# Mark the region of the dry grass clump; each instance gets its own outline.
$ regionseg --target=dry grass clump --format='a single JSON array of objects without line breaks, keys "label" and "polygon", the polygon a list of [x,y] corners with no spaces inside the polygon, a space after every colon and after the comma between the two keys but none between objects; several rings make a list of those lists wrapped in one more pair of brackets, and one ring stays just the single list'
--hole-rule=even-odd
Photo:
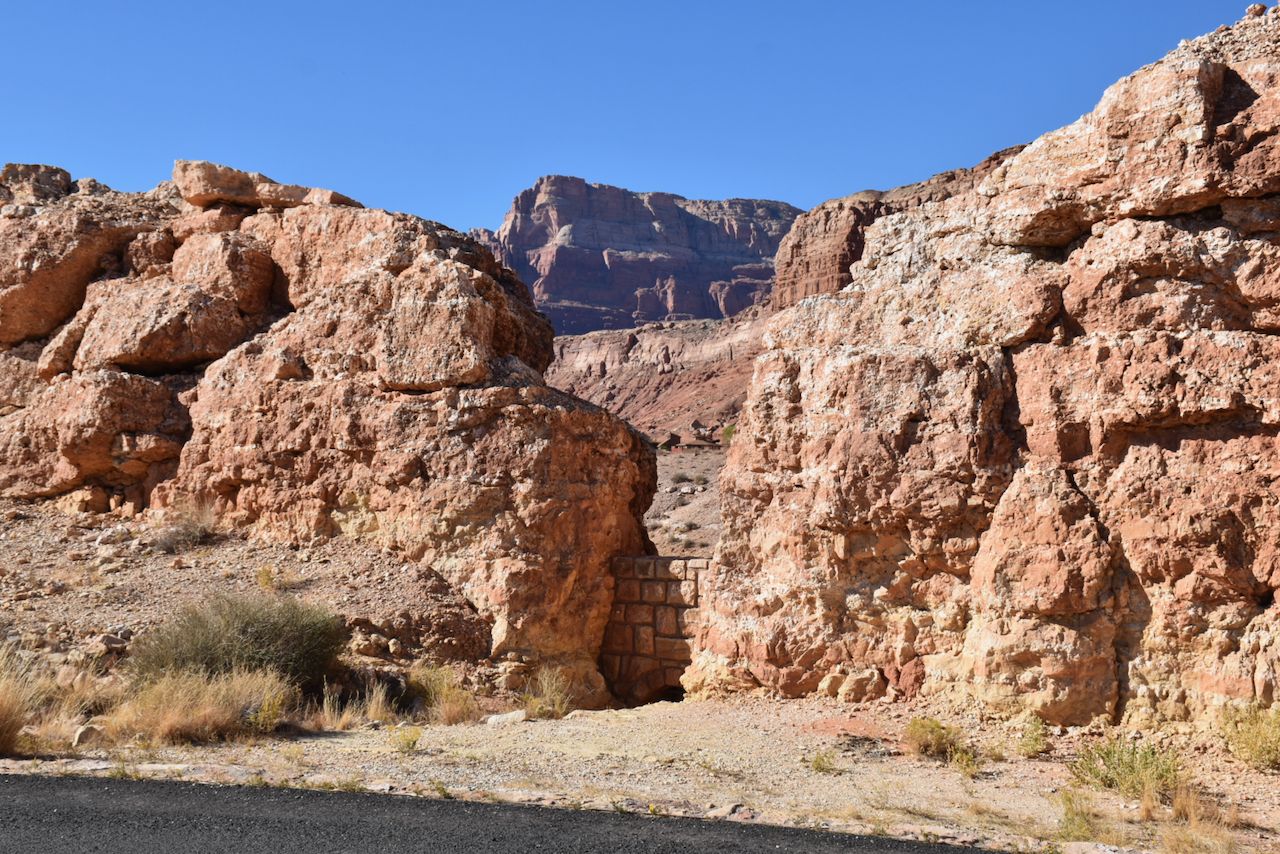
[{"label": "dry grass clump", "polygon": [[573,694],[567,677],[560,669],[545,666],[538,669],[530,681],[522,698],[524,707],[530,717],[542,719],[560,719],[573,709]]},{"label": "dry grass clump", "polygon": [[209,541],[213,535],[216,523],[216,517],[211,504],[200,502],[192,502],[173,507],[166,513],[163,523],[154,533],[154,541],[157,548],[172,555]]},{"label": "dry grass clump", "polygon": [[1256,706],[1246,709],[1234,709],[1226,711],[1222,718],[1222,729],[1228,747],[1233,754],[1251,766],[1261,770],[1280,769],[1280,707],[1265,710]]},{"label": "dry grass clump", "polygon": [[476,721],[482,717],[482,711],[474,695],[461,684],[458,674],[448,668],[433,666],[420,662],[410,669],[406,681],[406,693],[418,702],[424,715],[434,723],[452,725]]},{"label": "dry grass clump", "polygon": [[218,596],[204,604],[186,609],[168,623],[141,638],[133,650],[129,668],[142,681],[154,680],[167,673],[182,672],[221,674],[236,671],[270,671],[303,688],[320,686],[347,641],[348,634],[341,620],[321,607],[308,605],[289,598],[257,596]]},{"label": "dry grass clump", "polygon": [[295,589],[302,586],[304,580],[296,573],[287,569],[280,569],[270,564],[263,564],[257,571],[255,577],[256,582],[261,589],[268,592],[281,592]]},{"label": "dry grass clump", "polygon": [[958,728],[948,726],[933,718],[912,718],[904,730],[904,745],[910,753],[944,760],[966,777],[973,778],[978,774],[981,762],[979,755],[967,741]]},{"label": "dry grass clump", "polygon": [[140,685],[105,721],[108,733],[119,740],[138,737],[169,743],[204,743],[273,732],[288,711],[296,706],[297,690],[279,674],[266,671],[235,671],[221,674],[190,672],[165,673]]},{"label": "dry grass clump", "polygon": [[0,646],[0,756],[13,754],[16,749],[20,733],[30,717],[34,712],[39,691],[36,680],[29,667],[18,657],[16,649],[7,644]]},{"label": "dry grass clump", "polygon": [[1116,791],[1127,798],[1138,800],[1146,794],[1153,795],[1161,800],[1168,800],[1183,781],[1181,762],[1175,753],[1152,745],[1131,743],[1112,737],[1099,744],[1089,745],[1082,748],[1077,759],[1069,765],[1070,772],[1081,782]]},{"label": "dry grass clump", "polygon": [[809,765],[815,772],[825,774],[833,774],[838,773],[834,752],[830,750],[824,750],[815,754],[809,761]]},{"label": "dry grass clump", "polygon": [[1238,849],[1238,844],[1230,828],[1239,822],[1232,815],[1225,815],[1214,802],[1206,798],[1192,786],[1181,785],[1175,790],[1171,805],[1172,816],[1176,823],[1165,827],[1160,833],[1161,849],[1166,854],[1234,854]]}]

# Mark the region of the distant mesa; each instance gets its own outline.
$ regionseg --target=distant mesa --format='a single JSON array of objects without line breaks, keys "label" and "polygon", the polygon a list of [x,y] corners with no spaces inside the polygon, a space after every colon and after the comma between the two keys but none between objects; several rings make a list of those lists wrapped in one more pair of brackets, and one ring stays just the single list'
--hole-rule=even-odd
[{"label": "distant mesa", "polygon": [[640,193],[565,176],[547,176],[518,195],[498,232],[478,228],[470,234],[531,287],[536,306],[549,317],[558,334],[577,334],[596,330],[630,328],[649,321],[729,317],[767,300],[773,287],[773,260],[780,243],[801,211],[785,202],[731,198],[723,201],[690,200],[671,193]]}]

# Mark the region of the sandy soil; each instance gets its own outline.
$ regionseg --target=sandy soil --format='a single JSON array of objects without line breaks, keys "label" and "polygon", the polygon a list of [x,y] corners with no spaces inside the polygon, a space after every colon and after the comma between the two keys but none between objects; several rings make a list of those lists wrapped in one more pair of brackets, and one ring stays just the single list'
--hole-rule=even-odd
[{"label": "sandy soil", "polygon": [[727,450],[719,447],[678,447],[670,451],[660,451],[658,458],[659,488],[645,520],[651,538],[660,554],[669,556],[710,557],[721,534],[720,500],[718,478]]}]

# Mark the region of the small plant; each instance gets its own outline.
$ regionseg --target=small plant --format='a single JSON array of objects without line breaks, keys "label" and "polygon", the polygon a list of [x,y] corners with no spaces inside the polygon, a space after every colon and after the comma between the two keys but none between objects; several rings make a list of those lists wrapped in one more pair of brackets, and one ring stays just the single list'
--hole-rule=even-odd
[{"label": "small plant", "polygon": [[28,718],[34,711],[38,693],[37,683],[30,669],[19,657],[16,649],[8,645],[0,645],[0,756],[11,755],[16,749],[19,735]]},{"label": "small plant", "polygon": [[416,751],[423,733],[421,728],[414,726],[397,727],[391,731],[391,739],[392,745],[397,752],[404,754],[411,754]]},{"label": "small plant", "polygon": [[180,553],[210,540],[215,529],[216,517],[211,505],[203,502],[189,502],[171,508],[165,515],[163,525],[155,531],[154,541],[157,548],[164,552],[172,554]]},{"label": "small plant", "polygon": [[688,483],[691,481],[691,477],[685,472],[681,471],[676,473],[675,473],[672,479],[673,483],[680,484]]},{"label": "small plant", "polygon": [[442,781],[438,780],[433,780],[429,782],[438,797],[445,800],[452,800],[454,797]]},{"label": "small plant", "polygon": [[1171,804],[1171,811],[1175,824],[1164,829],[1161,834],[1161,848],[1167,854],[1233,854],[1237,849],[1237,842],[1229,829],[1238,822],[1238,817],[1224,816],[1216,803],[1207,799],[1192,786],[1182,785],[1175,790]]},{"label": "small plant", "polygon": [[1117,738],[1110,738],[1100,744],[1084,746],[1076,760],[1069,765],[1070,772],[1081,782],[1116,791],[1128,798],[1138,800],[1147,792],[1163,800],[1168,799],[1182,781],[1181,765],[1176,754],[1152,745],[1129,743]]},{"label": "small plant", "polygon": [[1025,758],[1033,758],[1049,752],[1048,730],[1042,719],[1034,715],[1030,715],[1024,723],[1017,747],[1018,753]]},{"label": "small plant", "polygon": [[723,444],[727,447],[730,445],[736,432],[736,425],[731,424],[724,427],[721,433],[721,439]]},{"label": "small plant", "polygon": [[1236,756],[1251,766],[1261,770],[1280,769],[1280,707],[1267,711],[1255,706],[1245,710],[1233,709],[1225,712],[1222,719],[1222,730],[1229,749]]},{"label": "small plant", "polygon": [[948,764],[954,769],[968,779],[972,779],[977,776],[981,768],[981,759],[977,752],[968,745],[960,745],[953,748],[948,755]]},{"label": "small plant", "polygon": [[205,604],[188,608],[137,643],[130,661],[133,673],[144,681],[166,673],[183,672],[217,674],[235,671],[271,671],[304,688],[320,686],[347,641],[347,632],[341,620],[324,609],[287,598],[267,597],[217,596]]},{"label": "small plant", "polygon": [[816,772],[824,774],[835,774],[838,770],[835,763],[835,756],[833,752],[829,750],[824,750],[817,753],[811,758],[809,763],[811,768]]},{"label": "small plant", "polygon": [[704,475],[699,475],[694,478],[694,484],[705,486],[709,483],[708,478]]},{"label": "small plant", "polygon": [[265,564],[259,568],[255,576],[258,586],[265,591],[272,592],[280,592],[295,589],[302,585],[302,578],[295,573],[287,570],[281,570],[270,564]]},{"label": "small plant", "polygon": [[556,668],[544,666],[537,671],[529,685],[529,689],[523,696],[524,706],[530,717],[546,719],[562,719],[572,708],[573,699],[568,680],[562,671]]}]

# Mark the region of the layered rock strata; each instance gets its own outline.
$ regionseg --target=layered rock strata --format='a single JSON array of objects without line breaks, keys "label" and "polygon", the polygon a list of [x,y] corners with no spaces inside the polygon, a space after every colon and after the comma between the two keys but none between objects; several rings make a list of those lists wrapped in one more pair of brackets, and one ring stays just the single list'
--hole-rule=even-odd
[{"label": "layered rock strata", "polygon": [[471,233],[530,285],[538,308],[547,314],[559,334],[576,334],[602,329],[623,329],[648,321],[727,317],[766,300],[773,282],[773,257],[799,210],[782,202],[740,199],[721,201],[689,200],[670,193],[639,193],[564,176],[547,176],[518,196],[497,233],[481,229]]},{"label": "layered rock strata", "polygon": [[459,233],[412,216],[365,209],[344,196],[201,162],[178,162],[173,181],[145,194],[119,193],[48,167],[6,167],[0,182],[0,408],[0,493],[16,498],[71,496],[87,509],[210,508],[221,526],[296,544],[343,535],[400,551],[430,568],[492,627],[490,655],[517,672],[547,660],[569,667],[587,695],[602,693],[595,663],[612,596],[611,557],[649,549],[641,521],[656,484],[653,454],[641,436],[607,412],[546,386],[541,375],[551,360],[552,331],[521,282],[483,248]]},{"label": "layered rock strata", "polygon": [[[1008,714],[1028,709],[1053,723],[1078,724],[1097,719],[1209,721],[1222,703],[1277,703],[1280,678],[1280,442],[1280,367],[1280,16],[1273,12],[1197,40],[1112,86],[1092,114],[1002,159],[971,187],[873,218],[844,290],[803,300],[773,317],[721,483],[725,533],[706,581],[695,661],[684,682],[689,689],[765,685],[787,696],[821,693],[856,701],[921,693],[969,696]],[[833,271],[850,255],[838,239],[827,250]]]},{"label": "layered rock strata", "polygon": [[712,435],[736,421],[748,388],[755,357],[760,354],[768,313],[763,306],[720,321],[703,320],[646,324],[635,329],[600,331],[577,336],[556,336],[555,359],[546,374],[549,384],[604,407],[659,441],[673,433],[688,441],[698,439],[696,424]]}]

